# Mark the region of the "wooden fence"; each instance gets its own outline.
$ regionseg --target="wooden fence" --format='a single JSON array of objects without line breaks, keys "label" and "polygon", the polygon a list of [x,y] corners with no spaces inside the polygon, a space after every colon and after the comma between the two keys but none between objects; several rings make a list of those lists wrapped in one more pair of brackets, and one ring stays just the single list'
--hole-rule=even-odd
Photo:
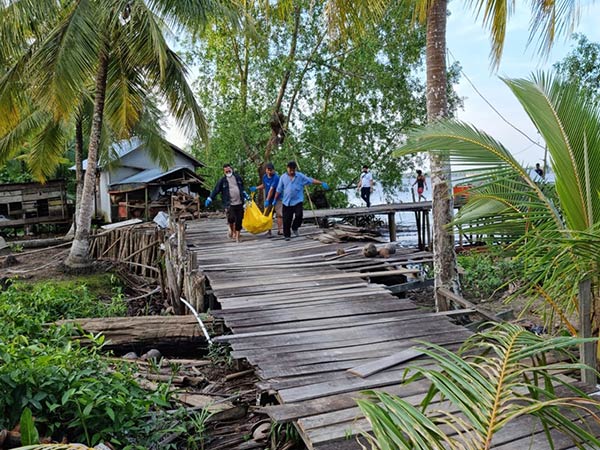
[{"label": "wooden fence", "polygon": [[162,230],[153,223],[139,223],[100,232],[94,237],[91,248],[91,255],[98,260],[106,260],[116,263],[127,265],[130,271],[137,275],[156,280],[160,285],[160,290],[167,303],[172,307],[175,314],[180,315],[188,313],[187,309],[179,299],[184,298],[199,312],[204,311],[205,277],[197,272],[195,254],[188,251],[186,244],[185,221],[171,222],[166,230]]}]

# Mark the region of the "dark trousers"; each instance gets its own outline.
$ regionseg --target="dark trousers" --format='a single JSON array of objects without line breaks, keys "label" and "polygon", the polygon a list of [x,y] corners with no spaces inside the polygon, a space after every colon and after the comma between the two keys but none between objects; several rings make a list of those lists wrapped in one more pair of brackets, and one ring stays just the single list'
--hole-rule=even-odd
[{"label": "dark trousers", "polygon": [[243,205],[230,205],[227,211],[227,220],[229,224],[235,224],[235,231],[241,231],[242,227],[242,223],[244,212]]},{"label": "dark trousers", "polygon": [[284,237],[288,238],[291,237],[291,230],[297,230],[301,225],[303,217],[303,206],[302,202],[298,203],[298,204],[289,206],[283,205],[283,229]]},{"label": "dark trousers", "polygon": [[370,207],[370,200],[371,188],[369,187],[362,187],[361,190],[360,194],[362,199],[366,202],[366,206],[369,207]]}]

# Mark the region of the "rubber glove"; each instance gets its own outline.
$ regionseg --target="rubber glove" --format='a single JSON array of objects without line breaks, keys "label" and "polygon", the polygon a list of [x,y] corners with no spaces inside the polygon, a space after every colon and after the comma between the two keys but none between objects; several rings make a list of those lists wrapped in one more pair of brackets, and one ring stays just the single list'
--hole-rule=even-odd
[{"label": "rubber glove", "polygon": [[205,202],[205,207],[207,207],[212,203],[212,199],[209,197],[208,197]]},{"label": "rubber glove", "polygon": [[256,186],[252,186],[249,188],[250,192],[255,192],[257,191],[257,187]]},{"label": "rubber glove", "polygon": [[248,193],[244,191],[243,194],[244,199],[245,201],[249,200],[250,197],[249,197]]},{"label": "rubber glove", "polygon": [[264,203],[264,208],[269,208],[267,207],[271,206],[272,202],[269,200],[265,200]]},{"label": "rubber glove", "polygon": [[324,190],[329,190],[329,186],[326,182],[322,182],[321,184]]}]

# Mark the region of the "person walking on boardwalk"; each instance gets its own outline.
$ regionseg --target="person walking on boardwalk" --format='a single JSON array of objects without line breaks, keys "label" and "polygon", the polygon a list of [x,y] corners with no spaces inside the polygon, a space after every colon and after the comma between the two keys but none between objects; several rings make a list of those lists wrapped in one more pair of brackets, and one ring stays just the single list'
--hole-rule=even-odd
[{"label": "person walking on boardwalk", "polygon": [[242,221],[244,212],[243,203],[247,196],[243,189],[243,181],[239,174],[234,173],[230,164],[223,164],[224,177],[219,179],[210,195],[206,200],[205,205],[207,207],[211,204],[216,195],[221,194],[222,201],[226,211],[227,220],[229,228],[228,233],[228,237],[238,242],[240,241],[240,234],[242,227]]},{"label": "person walking on boardwalk", "polygon": [[319,184],[326,190],[330,189],[327,183],[307,176],[300,172],[297,172],[297,165],[295,161],[290,161],[287,165],[287,172],[281,175],[276,191],[275,201],[282,197],[283,207],[283,233],[286,241],[290,239],[292,234],[296,237],[300,235],[298,230],[302,222],[303,214],[304,186],[311,184]]},{"label": "person walking on boardwalk", "polygon": [[[265,173],[262,179],[262,184],[250,187],[250,191],[253,192],[260,189],[264,189],[264,213],[268,214],[272,208],[274,208],[277,221],[278,235],[283,235],[283,220],[282,215],[283,205],[281,199],[275,200],[275,196],[280,177],[275,170],[274,165],[270,162],[265,165]],[[271,229],[266,234],[271,237]]]},{"label": "person walking on boardwalk", "polygon": [[370,208],[370,196],[373,191],[374,181],[372,176],[367,165],[363,165],[362,170],[359,181],[357,186],[360,191],[360,195],[362,199],[366,202],[366,206]]},{"label": "person walking on boardwalk", "polygon": [[421,199],[426,200],[426,198],[423,194],[424,190],[427,189],[427,185],[426,180],[424,175],[423,175],[421,170],[416,170],[417,176],[415,181],[412,185],[413,187],[417,184],[418,201],[421,201]]}]

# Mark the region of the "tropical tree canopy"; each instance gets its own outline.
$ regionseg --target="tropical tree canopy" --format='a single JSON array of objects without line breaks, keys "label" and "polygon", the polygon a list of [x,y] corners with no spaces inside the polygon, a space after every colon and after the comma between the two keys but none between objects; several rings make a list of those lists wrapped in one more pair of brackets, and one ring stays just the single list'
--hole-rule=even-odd
[{"label": "tropical tree canopy", "polygon": [[[474,184],[469,193],[469,201],[457,216],[454,225],[471,227],[474,232],[491,235],[497,240],[506,238],[524,261],[526,272],[523,276],[531,290],[543,295],[556,312],[565,320],[567,314],[575,309],[578,283],[590,277],[596,278],[599,252],[590,253],[591,247],[598,249],[597,229],[600,222],[600,178],[592,174],[600,173],[600,110],[597,103],[588,96],[582,95],[579,86],[548,74],[539,73],[528,79],[504,80],[531,119],[547,146],[556,180],[554,185],[548,185],[515,159],[506,147],[489,135],[467,124],[452,120],[437,123],[413,133],[397,155],[402,156],[421,151],[434,151],[448,155],[453,164],[470,169],[473,176],[461,182]],[[584,253],[594,257],[580,257]]]},{"label": "tropical tree canopy", "polygon": [[[196,152],[214,168],[205,175],[214,182],[222,163],[231,162],[252,184],[257,182],[256,168],[269,157],[280,171],[290,159],[297,159],[302,170],[339,188],[355,186],[363,163],[370,166],[381,186],[390,191],[401,183],[402,173],[406,171],[406,161],[389,162],[394,145],[412,127],[425,121],[425,89],[422,77],[425,38],[423,27],[412,28],[410,10],[396,5],[378,25],[363,23],[363,32],[342,41],[331,35],[326,21],[328,2],[294,2],[301,8],[297,22],[293,8],[282,14],[266,9],[258,2],[248,2],[248,22],[238,31],[222,23],[208,30],[201,41],[187,42],[188,62],[198,67],[197,92],[212,124],[210,149],[196,144]],[[283,142],[266,153],[270,137],[269,122],[279,95],[285,125]],[[457,81],[458,67],[451,67],[448,81],[452,112],[460,103],[450,86]],[[290,58],[290,48],[295,38],[296,52]],[[282,89],[283,81],[288,74],[287,88]],[[339,202],[346,201],[345,195],[339,195]]]}]

